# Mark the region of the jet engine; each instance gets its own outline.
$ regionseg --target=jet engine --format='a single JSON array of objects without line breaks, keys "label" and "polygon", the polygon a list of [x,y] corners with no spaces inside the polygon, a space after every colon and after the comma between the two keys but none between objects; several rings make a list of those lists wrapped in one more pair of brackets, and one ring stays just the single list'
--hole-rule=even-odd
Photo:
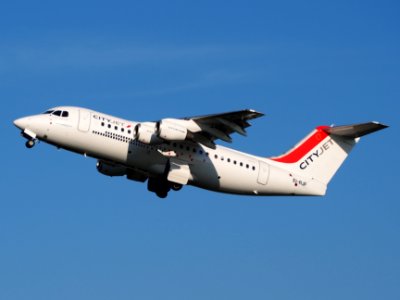
[{"label": "jet engine", "polygon": [[127,168],[123,166],[120,165],[107,163],[99,160],[96,165],[97,170],[102,174],[109,176],[123,176],[127,174]]},{"label": "jet engine", "polygon": [[188,131],[186,127],[178,124],[173,121],[173,119],[164,119],[157,123],[157,134],[161,139],[169,141],[183,141],[187,138],[188,134]]},{"label": "jet engine", "polygon": [[158,144],[162,143],[162,140],[158,137],[157,132],[157,123],[151,122],[143,122],[145,123],[140,123],[135,126],[135,138],[140,142],[146,144]]}]

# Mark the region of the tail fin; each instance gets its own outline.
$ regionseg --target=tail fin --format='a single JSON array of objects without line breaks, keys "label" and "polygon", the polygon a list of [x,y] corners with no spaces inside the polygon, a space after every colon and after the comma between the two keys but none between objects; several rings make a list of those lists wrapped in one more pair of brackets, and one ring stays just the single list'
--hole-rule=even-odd
[{"label": "tail fin", "polygon": [[326,185],[327,185],[336,172],[342,164],[361,137],[368,134],[389,127],[377,122],[369,122],[369,123],[341,126],[336,126],[332,127],[326,126],[319,126],[292,149],[284,155],[277,157],[271,159],[285,164],[296,174],[309,178],[315,179]]}]

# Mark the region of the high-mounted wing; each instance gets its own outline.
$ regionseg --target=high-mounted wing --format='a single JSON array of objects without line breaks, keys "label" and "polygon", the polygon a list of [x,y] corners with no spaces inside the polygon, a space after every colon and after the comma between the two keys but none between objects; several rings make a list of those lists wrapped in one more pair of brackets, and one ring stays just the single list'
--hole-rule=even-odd
[{"label": "high-mounted wing", "polygon": [[214,149],[216,147],[214,142],[217,138],[227,142],[232,142],[230,135],[235,132],[245,136],[247,127],[251,126],[248,121],[263,116],[264,114],[248,109],[239,111],[201,116],[182,118],[184,119],[166,118],[156,122],[145,122],[136,124],[134,130],[135,139],[144,144],[158,144],[164,141],[181,141],[190,140]]},{"label": "high-mounted wing", "polygon": [[193,140],[211,148],[215,148],[214,140],[220,139],[226,142],[232,142],[232,138],[229,136],[233,133],[238,133],[246,137],[247,134],[245,129],[252,125],[247,122],[253,119],[264,116],[264,114],[254,110],[246,109],[246,110],[217,114],[185,118],[185,120],[191,121],[196,123],[200,130],[193,132]]}]

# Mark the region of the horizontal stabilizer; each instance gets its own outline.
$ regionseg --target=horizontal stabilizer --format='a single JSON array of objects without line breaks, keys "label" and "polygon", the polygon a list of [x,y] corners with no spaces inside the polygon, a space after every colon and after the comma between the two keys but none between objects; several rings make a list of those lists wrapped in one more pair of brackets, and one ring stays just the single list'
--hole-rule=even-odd
[{"label": "horizontal stabilizer", "polygon": [[376,122],[367,122],[369,123],[364,123],[351,125],[337,126],[330,127],[326,127],[323,129],[326,133],[339,136],[350,138],[358,138],[371,133],[387,128],[389,126]]}]

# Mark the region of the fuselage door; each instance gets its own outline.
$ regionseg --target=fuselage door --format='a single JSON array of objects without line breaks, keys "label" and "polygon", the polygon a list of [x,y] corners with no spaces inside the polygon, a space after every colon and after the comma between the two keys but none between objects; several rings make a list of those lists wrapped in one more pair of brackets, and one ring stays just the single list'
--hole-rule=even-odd
[{"label": "fuselage door", "polygon": [[91,119],[91,115],[90,111],[83,110],[79,110],[79,118],[78,129],[81,131],[87,132],[89,130],[90,126]]},{"label": "fuselage door", "polygon": [[265,185],[268,183],[269,175],[270,171],[269,166],[268,164],[262,161],[259,161],[259,172],[257,180],[258,183]]}]

